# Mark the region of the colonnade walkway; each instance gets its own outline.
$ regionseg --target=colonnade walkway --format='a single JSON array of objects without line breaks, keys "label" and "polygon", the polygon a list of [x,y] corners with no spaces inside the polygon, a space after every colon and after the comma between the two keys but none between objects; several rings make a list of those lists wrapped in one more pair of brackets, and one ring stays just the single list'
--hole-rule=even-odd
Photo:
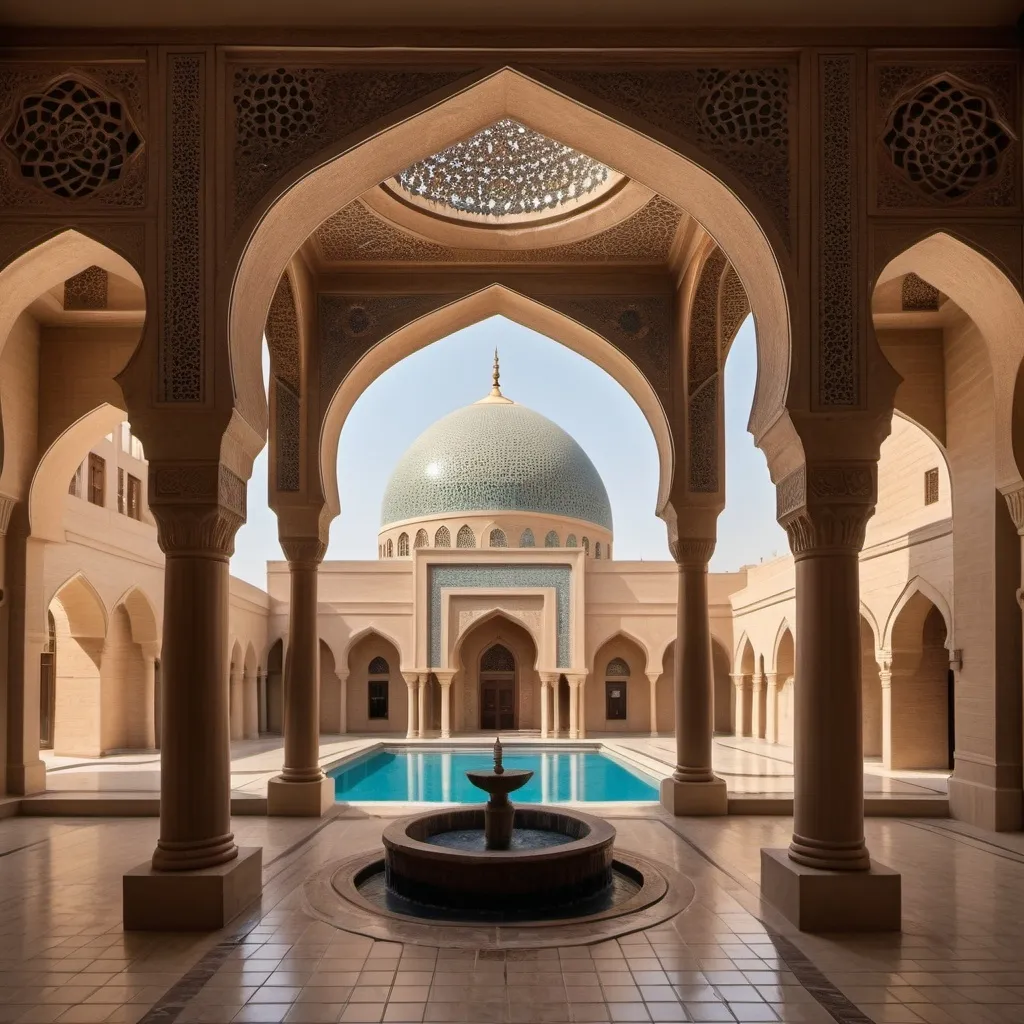
[{"label": "colonnade walkway", "polygon": [[[95,801],[127,799],[144,795],[154,800],[159,791],[160,754],[143,752],[94,758],[61,757],[42,752],[47,766],[47,793],[32,800],[64,803],[68,810],[76,811],[69,801]],[[727,783],[733,813],[791,812],[784,802],[793,800],[793,748],[756,739],[720,735],[714,740],[713,757],[716,774]],[[946,808],[947,771],[886,771],[876,758],[864,762],[864,787],[868,813],[945,816]],[[275,735],[232,742],[231,782],[235,812],[264,813],[268,781],[279,773],[283,755],[282,738]],[[605,749],[627,759],[659,779],[671,775],[676,763],[674,738],[619,735],[590,736],[579,744],[601,744]],[[320,764],[325,767],[341,757],[387,742],[432,747],[493,742],[492,735],[459,735],[448,741],[435,738],[408,740],[390,735],[321,737]],[[509,741],[526,741],[545,746],[576,745],[576,741],[542,740],[537,734],[523,733],[508,734]],[[241,801],[252,801],[251,806],[242,806]]]},{"label": "colonnade walkway", "polygon": [[816,938],[797,932],[759,899],[759,848],[784,846],[793,825],[784,818],[675,819],[656,806],[613,818],[621,844],[670,863],[694,882],[697,898],[685,912],[654,928],[595,946],[502,952],[456,951],[366,939],[315,920],[304,910],[302,882],[328,861],[378,845],[383,820],[339,807],[324,820],[236,816],[231,822],[237,843],[265,848],[262,903],[221,932],[201,936],[124,933],[120,917],[122,875],[151,851],[159,829],[156,819],[93,819],[14,818],[0,832],[0,1022],[294,1022],[453,1021],[494,1022],[643,1021],[835,1023],[1019,1024],[1024,1015],[1024,835],[984,833],[962,823],[877,818],[866,821],[867,840],[903,878],[903,934]]}]

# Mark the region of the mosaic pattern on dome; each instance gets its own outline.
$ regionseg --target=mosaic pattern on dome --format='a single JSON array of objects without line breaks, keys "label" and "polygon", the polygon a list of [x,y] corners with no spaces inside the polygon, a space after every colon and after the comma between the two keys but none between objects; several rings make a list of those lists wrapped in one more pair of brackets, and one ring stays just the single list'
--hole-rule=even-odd
[{"label": "mosaic pattern on dome", "polygon": [[495,565],[428,565],[428,604],[429,642],[428,661],[431,668],[439,668],[441,659],[442,609],[442,594],[444,590],[456,589],[519,588],[541,588],[554,589],[556,596],[556,632],[557,668],[570,668],[572,646],[570,609],[571,589],[571,567],[567,565],[541,566],[499,564]]},{"label": "mosaic pattern on dome", "polygon": [[612,513],[606,489],[591,460],[571,436],[547,418],[521,405],[487,403],[469,406],[446,416],[422,433],[402,457],[388,483],[382,504],[381,527],[402,521],[480,511],[514,511],[556,515],[592,523],[612,531]]},{"label": "mosaic pattern on dome", "polygon": [[554,210],[597,191],[608,181],[609,168],[579,152],[509,119],[502,119],[461,142],[410,166],[396,176],[397,183],[409,194],[460,212],[495,218]]}]

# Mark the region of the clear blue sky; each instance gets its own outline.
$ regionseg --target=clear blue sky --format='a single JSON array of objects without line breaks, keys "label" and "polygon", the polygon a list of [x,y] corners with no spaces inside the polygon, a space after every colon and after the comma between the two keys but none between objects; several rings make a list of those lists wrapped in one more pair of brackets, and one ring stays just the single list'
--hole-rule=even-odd
[{"label": "clear blue sky", "polygon": [[[489,391],[493,348],[500,350],[502,391],[509,397],[545,415],[571,434],[586,451],[604,480],[612,503],[616,559],[668,560],[666,526],[654,515],[658,478],[657,451],[648,424],[628,393],[600,368],[556,342],[500,317],[495,317],[440,340],[400,362],[375,381],[355,404],[341,436],[338,475],[342,511],[331,527],[328,559],[376,559],[380,504],[389,475],[403,452],[421,432],[446,413],[478,400]],[[748,317],[731,349],[725,374],[727,506],[719,520],[719,538],[711,570],[726,571],[789,551],[785,536],[774,520],[775,495],[764,458],[745,429],[757,375],[753,323]],[[264,588],[266,560],[281,558],[275,517],[267,506],[267,459],[265,450],[257,460],[248,491],[248,521],[237,534],[231,573]],[[269,374],[264,349],[264,380]]]}]

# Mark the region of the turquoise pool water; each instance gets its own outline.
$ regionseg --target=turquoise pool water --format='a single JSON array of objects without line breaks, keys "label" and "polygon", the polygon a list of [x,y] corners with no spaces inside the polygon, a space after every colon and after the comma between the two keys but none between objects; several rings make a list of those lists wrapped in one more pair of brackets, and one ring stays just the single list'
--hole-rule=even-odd
[{"label": "turquoise pool water", "polygon": [[[336,799],[340,801],[412,801],[481,803],[487,796],[467,780],[464,773],[468,769],[490,768],[493,762],[491,749],[424,752],[387,747],[328,772],[335,781]],[[534,777],[512,796],[513,802],[528,803],[654,801],[658,800],[658,790],[653,780],[596,751],[505,750],[504,767],[531,769]]]}]

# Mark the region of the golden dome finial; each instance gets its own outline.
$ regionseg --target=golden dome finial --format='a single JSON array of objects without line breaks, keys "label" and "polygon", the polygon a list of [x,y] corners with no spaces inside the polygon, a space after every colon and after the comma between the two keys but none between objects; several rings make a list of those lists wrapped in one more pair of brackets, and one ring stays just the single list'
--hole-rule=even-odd
[{"label": "golden dome finial", "polygon": [[492,397],[503,397],[500,388],[500,371],[498,350],[496,346],[494,353],[494,357],[492,379],[492,388],[490,393]]}]

